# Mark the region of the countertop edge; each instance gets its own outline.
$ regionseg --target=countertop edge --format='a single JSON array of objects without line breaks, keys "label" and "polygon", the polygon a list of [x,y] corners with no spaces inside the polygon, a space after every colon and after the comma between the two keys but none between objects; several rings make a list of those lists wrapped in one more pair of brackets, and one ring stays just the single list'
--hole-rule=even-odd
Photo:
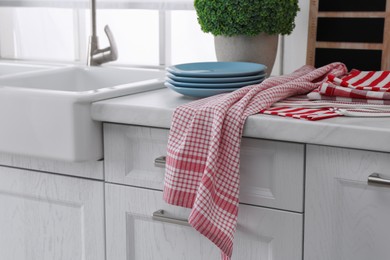
[{"label": "countertop edge", "polygon": [[[244,137],[265,139],[300,143],[321,145],[366,150],[384,152],[390,152],[390,119],[374,119],[340,118],[328,119],[315,122],[270,115],[257,114],[249,117],[246,121],[243,132]],[[164,90],[151,91],[153,92],[139,94],[101,101],[93,103],[91,109],[92,118],[97,121],[111,123],[135,125],[150,127],[165,128],[169,130],[174,109],[178,105],[185,103],[190,101],[175,96]]]}]

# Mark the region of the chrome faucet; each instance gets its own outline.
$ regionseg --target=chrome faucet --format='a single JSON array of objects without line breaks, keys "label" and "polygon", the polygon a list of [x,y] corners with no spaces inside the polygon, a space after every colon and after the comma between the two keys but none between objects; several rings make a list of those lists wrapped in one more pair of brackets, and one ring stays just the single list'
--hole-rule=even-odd
[{"label": "chrome faucet", "polygon": [[88,54],[87,63],[88,66],[96,66],[108,62],[116,60],[118,57],[117,47],[112,33],[107,24],[104,28],[104,30],[108,38],[110,46],[103,49],[99,49],[98,39],[96,31],[96,0],[91,0],[91,34],[89,38]]}]

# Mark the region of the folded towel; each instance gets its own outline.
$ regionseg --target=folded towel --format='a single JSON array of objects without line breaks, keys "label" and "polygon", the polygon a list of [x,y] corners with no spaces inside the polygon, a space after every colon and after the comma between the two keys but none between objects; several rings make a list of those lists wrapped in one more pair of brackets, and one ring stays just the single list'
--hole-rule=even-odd
[{"label": "folded towel", "polygon": [[328,80],[322,84],[319,88],[314,90],[308,94],[308,97],[313,100],[318,100],[323,99],[323,96],[338,97],[357,99],[389,100],[390,100],[390,71],[366,71],[352,70],[350,73],[339,78],[334,75],[328,75]]},{"label": "folded towel", "polygon": [[308,94],[307,95],[308,99],[312,101],[329,101],[344,102],[357,103],[361,103],[379,105],[390,105],[390,100],[371,99],[361,98],[344,97],[334,96],[328,96],[320,94],[319,90],[317,89],[315,90],[314,90]]},{"label": "folded towel", "polygon": [[277,106],[271,108],[260,111],[260,113],[271,115],[275,115],[284,117],[288,117],[313,121],[321,120],[336,117],[344,115],[337,109],[330,107],[317,108],[313,106],[314,107],[307,107],[281,106]]},{"label": "folded towel", "polygon": [[188,223],[218,246],[222,251],[222,259],[230,259],[232,254],[233,240],[237,224],[239,196],[239,161],[241,137],[244,123],[247,117],[267,108],[276,102],[291,96],[307,93],[316,88],[321,84],[328,74],[339,76],[347,72],[345,65],[340,63],[333,63],[315,70],[312,66],[305,66],[288,75],[270,78],[259,84],[242,88],[229,94],[223,94],[192,102],[177,108],[174,112],[168,143],[166,170],[164,188],[164,200],[170,204],[192,208]]},{"label": "folded towel", "polygon": [[331,100],[333,99],[325,100],[323,97],[322,100],[309,100],[306,95],[300,95],[282,100],[273,104],[271,108],[260,111],[264,114],[275,115],[286,117],[290,117],[298,119],[303,119],[313,121],[321,120],[339,116],[362,117],[390,117],[390,100],[385,101],[379,100],[367,100],[371,102],[369,104],[366,99],[354,99],[351,101],[350,99],[338,100]]},{"label": "folded towel", "polygon": [[376,91],[390,91],[390,71],[361,71],[354,69],[346,75],[340,78],[339,78],[334,75],[328,75],[328,81],[340,86],[346,87],[359,90]]}]

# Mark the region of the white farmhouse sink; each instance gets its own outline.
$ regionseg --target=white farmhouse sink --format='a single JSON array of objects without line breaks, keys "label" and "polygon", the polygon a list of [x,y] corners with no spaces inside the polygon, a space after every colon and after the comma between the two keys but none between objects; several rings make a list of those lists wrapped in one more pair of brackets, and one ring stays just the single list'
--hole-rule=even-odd
[{"label": "white farmhouse sink", "polygon": [[1,63],[0,64],[0,77],[9,76],[27,72],[31,72],[35,71],[46,70],[54,67],[50,66],[41,65],[29,64],[22,64],[15,62],[3,62]]},{"label": "white farmhouse sink", "polygon": [[0,119],[2,123],[0,129],[0,151],[2,152],[40,157],[58,160],[75,161],[97,160],[103,158],[102,139],[102,124],[92,120],[90,113],[91,102],[136,93],[163,88],[164,72],[160,70],[142,69],[91,67],[68,67],[30,73],[26,73],[13,76],[0,78]]}]

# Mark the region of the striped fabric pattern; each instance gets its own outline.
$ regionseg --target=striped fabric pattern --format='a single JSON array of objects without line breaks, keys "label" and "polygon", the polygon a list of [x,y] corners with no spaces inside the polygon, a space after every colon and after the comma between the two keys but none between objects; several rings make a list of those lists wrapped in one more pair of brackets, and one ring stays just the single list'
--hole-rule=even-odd
[{"label": "striped fabric pattern", "polygon": [[390,116],[390,101],[386,104],[381,103],[374,99],[372,103],[368,103],[364,100],[357,99],[355,100],[311,100],[305,95],[299,95],[274,103],[271,108],[261,111],[262,114],[276,115],[295,118],[298,119],[303,119],[313,121],[325,119],[339,116],[362,117],[386,117]]},{"label": "striped fabric pattern", "polygon": [[308,66],[303,67],[291,74],[278,77],[272,77],[259,84],[242,88],[231,93],[218,95],[188,103],[177,108],[174,112],[168,143],[166,168],[163,197],[166,202],[173,205],[192,208],[189,218],[189,223],[221,249],[222,259],[230,259],[232,254],[234,234],[236,230],[237,223],[239,196],[239,178],[240,150],[241,138],[244,124],[247,117],[268,108],[274,103],[291,96],[305,94],[318,87],[321,82],[317,79],[324,79],[330,73],[339,76],[346,73],[346,67],[340,63],[333,63],[318,69]]},{"label": "striped fabric pattern", "polygon": [[344,115],[337,109],[329,107],[321,108],[312,108],[296,107],[277,106],[259,112],[263,114],[274,115],[288,117],[313,121],[321,120],[336,117]]},{"label": "striped fabric pattern", "polygon": [[316,101],[322,100],[325,101],[333,101],[344,102],[361,103],[377,105],[390,105],[390,100],[369,99],[363,98],[344,97],[334,96],[328,96],[320,94],[320,93],[317,88],[317,90],[310,92],[307,96],[309,100]]},{"label": "striped fabric pattern", "polygon": [[328,81],[333,82],[341,86],[359,90],[378,91],[390,91],[390,71],[361,71],[354,69],[347,75],[340,78],[336,77],[333,75],[328,75]]},{"label": "striped fabric pattern", "polygon": [[327,83],[322,84],[319,89],[319,93],[322,95],[329,96],[334,96],[359,99],[367,99],[386,100],[390,100],[390,92],[379,91],[373,90],[362,90],[354,88],[344,87],[336,85],[330,82],[325,82]]},{"label": "striped fabric pattern", "polygon": [[319,88],[315,89],[306,96],[291,97],[279,102],[274,103],[270,109],[261,110],[261,113],[314,121],[340,116],[361,117],[390,117],[390,71],[360,71],[355,69],[347,74],[340,77],[335,75],[329,74],[327,80],[321,84]]},{"label": "striped fabric pattern", "polygon": [[328,80],[321,85],[317,91],[317,89],[308,95],[310,99],[318,100],[322,98],[322,96],[339,97],[357,99],[363,99],[370,100],[368,99],[383,100],[390,100],[390,71],[366,71],[352,70],[350,73],[343,77],[339,78],[334,75],[329,75]]}]

